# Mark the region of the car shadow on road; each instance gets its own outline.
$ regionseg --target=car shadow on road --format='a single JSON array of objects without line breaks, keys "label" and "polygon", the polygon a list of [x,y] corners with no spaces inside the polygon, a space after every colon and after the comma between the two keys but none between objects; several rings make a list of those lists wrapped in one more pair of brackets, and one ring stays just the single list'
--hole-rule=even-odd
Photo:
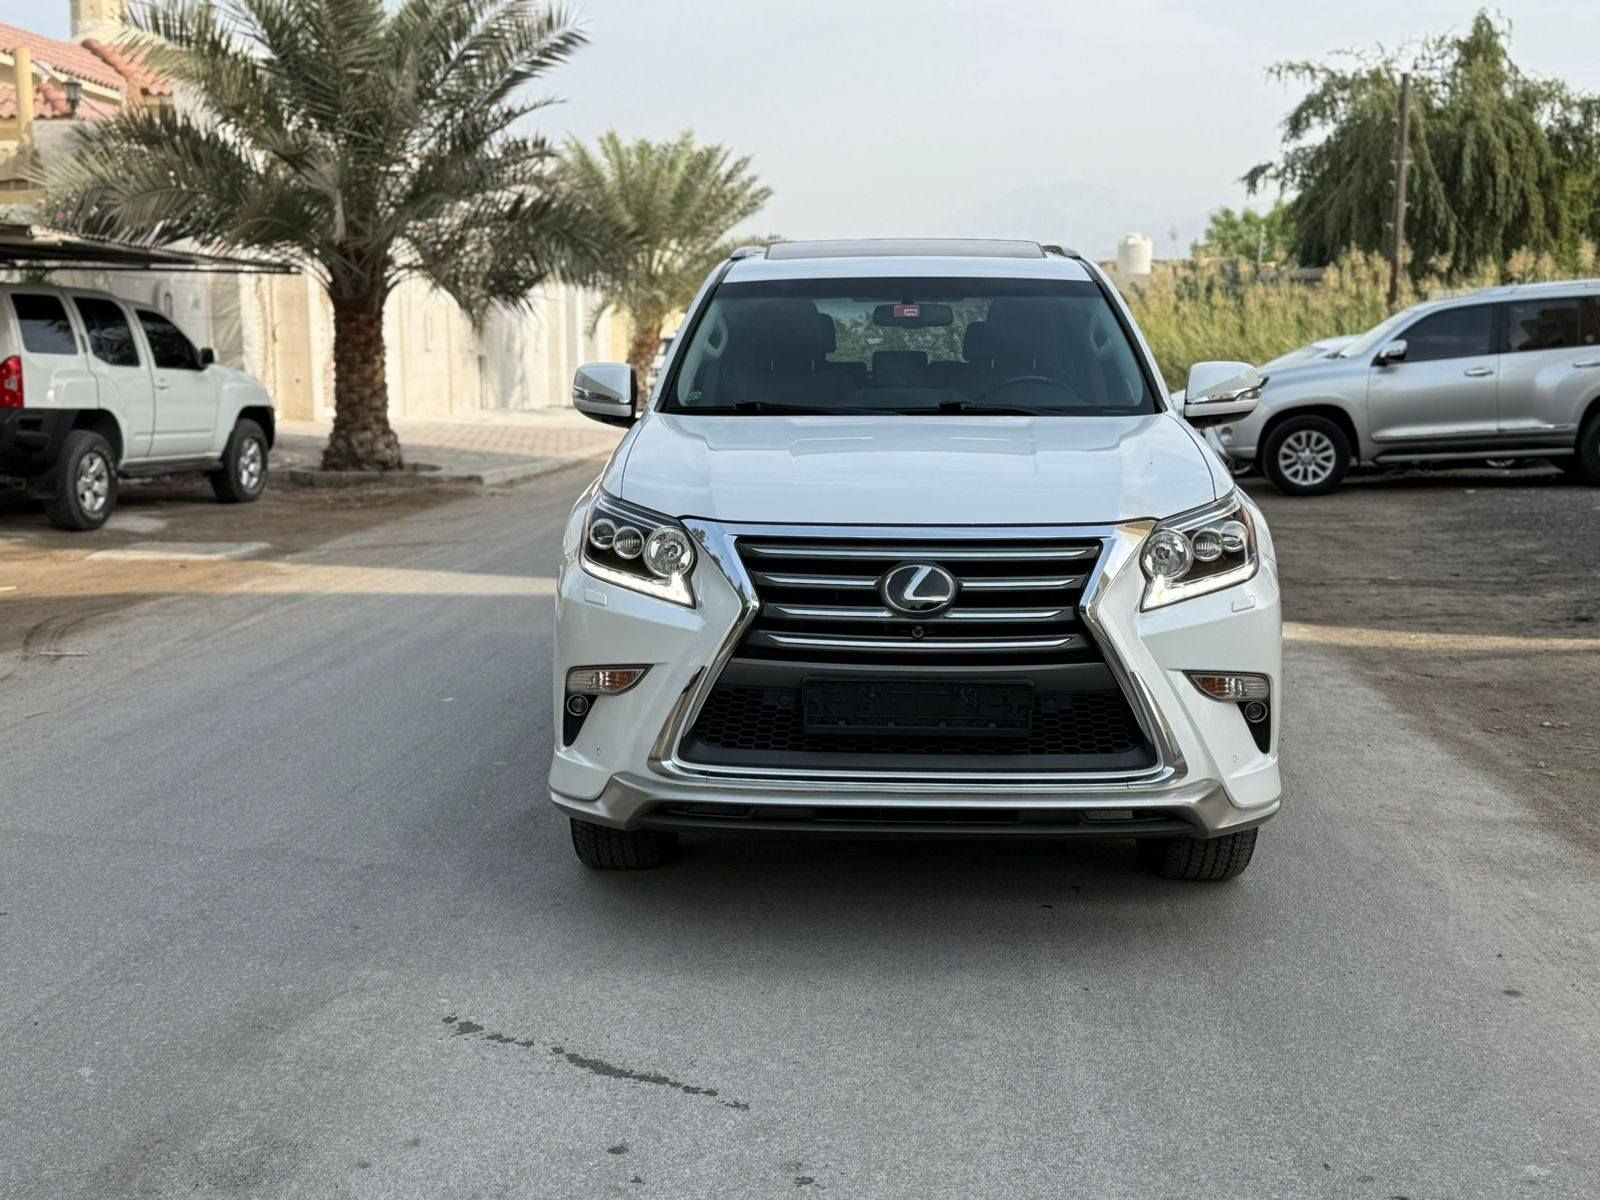
[{"label": "car shadow on road", "polygon": [[[573,936],[604,936],[608,955],[657,957],[666,945],[680,964],[727,967],[729,957],[751,952],[782,971],[873,969],[919,971],[941,955],[969,956],[975,964],[1003,954],[1091,954],[1107,960],[1172,945],[1218,923],[1237,934],[1270,920],[1272,877],[1265,872],[1220,885],[1165,881],[1145,871],[1130,840],[866,840],[698,835],[683,838],[675,861],[654,871],[589,872],[570,858],[565,820],[535,811],[494,851],[496,883],[512,888],[498,902],[529,909],[528,862],[539,877],[534,893],[550,889],[564,897],[557,908],[535,900],[542,921],[571,922]],[[502,855],[526,856],[519,868]]]}]

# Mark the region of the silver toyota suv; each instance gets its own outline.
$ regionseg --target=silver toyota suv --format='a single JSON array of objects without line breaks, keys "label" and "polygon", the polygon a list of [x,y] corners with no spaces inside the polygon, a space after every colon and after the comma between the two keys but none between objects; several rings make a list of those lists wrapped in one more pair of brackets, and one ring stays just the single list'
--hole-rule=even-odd
[{"label": "silver toyota suv", "polygon": [[1600,483],[1600,280],[1496,288],[1411,307],[1382,322],[1332,356],[1270,373],[1260,406],[1249,416],[1216,430],[1221,446],[1236,465],[1253,462],[1278,490],[1291,495],[1315,495],[1334,491],[1352,465],[1389,465],[1545,458],[1592,483]]}]

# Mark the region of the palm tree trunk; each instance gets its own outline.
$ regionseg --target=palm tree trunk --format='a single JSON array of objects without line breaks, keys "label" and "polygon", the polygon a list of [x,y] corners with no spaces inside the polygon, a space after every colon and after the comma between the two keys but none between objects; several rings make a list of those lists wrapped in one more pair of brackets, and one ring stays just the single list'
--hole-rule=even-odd
[{"label": "palm tree trunk", "polygon": [[400,444],[388,421],[382,302],[334,299],[335,414],[333,428],[321,463],[325,470],[397,470],[403,466]]},{"label": "palm tree trunk", "polygon": [[659,348],[662,319],[659,315],[646,314],[630,314],[633,321],[633,331],[628,354],[628,362],[633,368],[642,388]]}]

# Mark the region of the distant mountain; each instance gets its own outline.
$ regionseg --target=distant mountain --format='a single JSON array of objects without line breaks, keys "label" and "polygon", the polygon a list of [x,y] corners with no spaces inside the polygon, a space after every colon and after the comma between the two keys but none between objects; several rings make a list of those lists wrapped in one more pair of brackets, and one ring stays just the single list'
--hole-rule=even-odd
[{"label": "distant mountain", "polygon": [[1012,237],[1066,245],[1094,259],[1112,259],[1117,243],[1128,233],[1141,233],[1154,240],[1156,257],[1184,256],[1207,227],[1208,213],[1177,212],[1150,198],[1137,198],[1105,185],[1070,181],[1022,186],[954,213],[940,232],[948,236],[975,237]]}]

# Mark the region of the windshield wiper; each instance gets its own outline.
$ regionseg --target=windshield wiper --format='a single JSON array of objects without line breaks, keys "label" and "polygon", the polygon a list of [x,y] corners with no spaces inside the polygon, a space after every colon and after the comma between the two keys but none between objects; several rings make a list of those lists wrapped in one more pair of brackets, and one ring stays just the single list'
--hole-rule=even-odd
[{"label": "windshield wiper", "polygon": [[935,410],[912,410],[916,411],[935,411],[942,414],[973,415],[1008,415],[1039,416],[1054,415],[1063,411],[1062,407],[1034,407],[1015,405],[996,405],[982,404],[971,401],[942,401]]},{"label": "windshield wiper", "polygon": [[763,413],[783,415],[857,415],[855,410],[851,410],[813,406],[783,404],[766,401],[739,401],[730,406],[719,406],[714,409],[700,410],[709,413]]}]

